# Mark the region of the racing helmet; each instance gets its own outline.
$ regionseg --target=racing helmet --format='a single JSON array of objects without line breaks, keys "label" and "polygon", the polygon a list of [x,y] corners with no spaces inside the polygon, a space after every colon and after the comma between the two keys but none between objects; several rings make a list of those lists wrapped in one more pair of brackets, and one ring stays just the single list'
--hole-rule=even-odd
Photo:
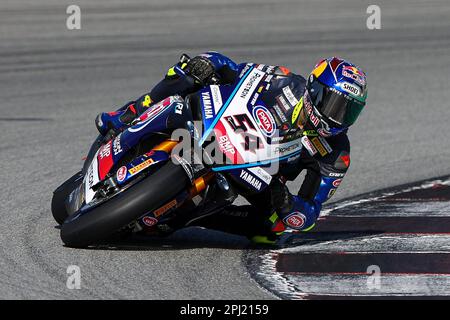
[{"label": "racing helmet", "polygon": [[344,131],[355,122],[365,105],[367,96],[367,92],[366,75],[360,68],[345,60],[336,57],[332,57],[318,62],[308,78],[303,98],[302,118],[300,116],[300,125],[316,130],[321,136],[326,137],[336,135]]}]

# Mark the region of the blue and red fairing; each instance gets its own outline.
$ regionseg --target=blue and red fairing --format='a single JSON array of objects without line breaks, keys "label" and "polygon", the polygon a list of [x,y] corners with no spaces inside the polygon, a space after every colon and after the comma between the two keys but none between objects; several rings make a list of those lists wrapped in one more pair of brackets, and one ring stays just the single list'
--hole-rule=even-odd
[{"label": "blue and red fairing", "polygon": [[191,113],[187,110],[182,98],[176,96],[170,97],[152,106],[138,118],[137,123],[124,131],[112,140],[108,142],[99,149],[90,169],[90,174],[92,174],[92,182],[87,185],[91,187],[104,179],[110,174],[113,169],[117,169],[117,183],[124,184],[139,172],[156,164],[166,162],[169,158],[169,153],[163,150],[153,150],[132,160],[132,161],[119,168],[117,166],[121,159],[134,147],[147,137],[159,132],[163,132],[184,126],[187,121],[192,120]]}]

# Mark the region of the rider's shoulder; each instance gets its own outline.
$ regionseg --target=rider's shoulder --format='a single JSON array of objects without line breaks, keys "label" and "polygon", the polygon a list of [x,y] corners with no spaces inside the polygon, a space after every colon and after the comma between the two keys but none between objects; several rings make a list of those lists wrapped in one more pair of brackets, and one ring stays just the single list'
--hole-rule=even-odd
[{"label": "rider's shoulder", "polygon": [[[271,90],[274,91],[280,90],[287,95],[288,100],[300,100],[304,93],[306,85],[306,80],[302,76],[295,74],[291,72],[288,77],[284,75],[280,76],[275,74],[269,76],[273,78],[271,78]],[[290,98],[291,95],[295,96],[295,99]],[[297,104],[295,102],[294,106]]]}]

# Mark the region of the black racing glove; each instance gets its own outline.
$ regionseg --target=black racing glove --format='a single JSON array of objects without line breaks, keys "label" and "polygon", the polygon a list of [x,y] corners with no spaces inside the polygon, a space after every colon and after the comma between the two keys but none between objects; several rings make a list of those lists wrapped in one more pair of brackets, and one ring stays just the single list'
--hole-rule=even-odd
[{"label": "black racing glove", "polygon": [[212,62],[208,58],[197,56],[189,60],[186,67],[186,73],[193,77],[194,79],[202,85],[207,85],[215,82],[217,78],[214,66]]}]

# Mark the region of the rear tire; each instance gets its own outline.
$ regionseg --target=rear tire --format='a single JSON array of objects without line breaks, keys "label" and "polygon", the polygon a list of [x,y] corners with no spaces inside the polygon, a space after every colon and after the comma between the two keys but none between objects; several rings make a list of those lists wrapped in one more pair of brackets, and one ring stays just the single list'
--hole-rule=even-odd
[{"label": "rear tire", "polygon": [[60,225],[64,222],[68,215],[65,205],[65,201],[72,191],[76,189],[83,180],[83,176],[81,171],[74,175],[61,185],[54,191],[51,204],[51,208],[52,214],[56,222]]},{"label": "rear tire", "polygon": [[169,201],[187,187],[189,180],[185,172],[181,166],[175,165],[170,161],[149,177],[148,177],[82,216],[73,220],[66,221],[61,227],[61,238],[65,245],[71,247],[85,247],[107,238],[128,224]]}]

